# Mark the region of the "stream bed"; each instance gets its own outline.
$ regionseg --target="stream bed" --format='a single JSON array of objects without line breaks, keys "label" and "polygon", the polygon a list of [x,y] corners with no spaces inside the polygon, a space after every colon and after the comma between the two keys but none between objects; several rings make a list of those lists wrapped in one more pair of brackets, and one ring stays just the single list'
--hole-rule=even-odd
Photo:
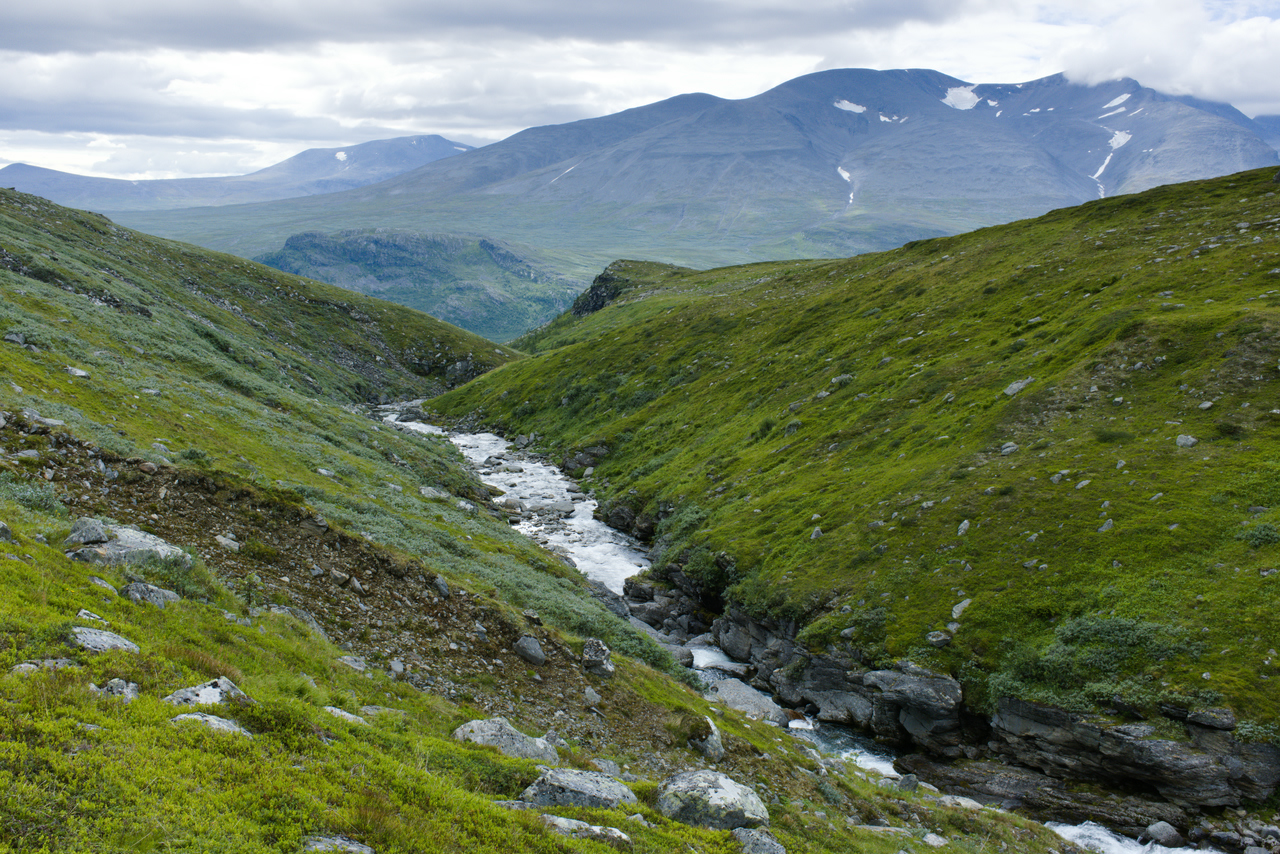
[{"label": "stream bed", "polygon": [[[451,433],[423,422],[397,422],[396,426],[422,433],[446,437],[455,444],[478,472],[483,482],[503,490],[502,500],[515,500],[524,511],[513,527],[545,547],[572,560],[585,575],[621,595],[625,579],[650,567],[644,547],[631,538],[594,518],[597,503],[556,467],[513,449],[511,443],[493,433]],[[846,727],[809,721],[793,726],[793,733],[821,750],[881,776],[897,778],[892,749]],[[1078,825],[1048,824],[1056,833],[1078,846],[1104,854],[1172,854],[1189,849],[1174,849],[1150,843],[1144,845],[1090,821]],[[741,669],[720,648],[697,638],[687,646],[694,655],[694,668],[706,682],[715,682]]]}]

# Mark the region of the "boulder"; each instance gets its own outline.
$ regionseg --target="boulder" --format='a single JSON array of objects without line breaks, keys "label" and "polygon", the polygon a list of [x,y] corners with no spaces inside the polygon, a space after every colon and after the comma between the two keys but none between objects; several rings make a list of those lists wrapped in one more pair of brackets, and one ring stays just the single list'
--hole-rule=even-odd
[{"label": "boulder", "polygon": [[505,718],[496,717],[488,720],[475,720],[462,725],[454,731],[453,738],[458,741],[469,742],[496,748],[505,755],[516,758],[528,759],[550,765],[559,764],[559,756],[555,747],[545,739],[529,737],[513,727]]},{"label": "boulder", "polygon": [[108,565],[141,563],[154,559],[179,561],[188,566],[192,563],[191,557],[182,550],[158,537],[128,526],[105,526],[105,532],[109,539],[95,544],[87,544],[68,555],[74,560]]},{"label": "boulder", "polygon": [[189,721],[199,723],[215,731],[241,735],[248,738],[253,738],[250,733],[234,721],[226,719],[205,713],[185,713],[171,718],[170,722],[176,724]]},{"label": "boulder", "polygon": [[8,525],[1,521],[0,522],[0,541],[6,542],[11,544],[16,542],[11,530]]},{"label": "boulder", "polygon": [[732,834],[742,847],[744,854],[786,854],[786,848],[771,835],[765,831],[752,828],[740,827],[733,830]]},{"label": "boulder", "polygon": [[721,830],[768,825],[769,815],[762,801],[752,789],[739,783],[722,773],[706,770],[680,772],[666,780],[659,790],[657,809],[666,817],[689,825]]},{"label": "boulder", "polygon": [[225,677],[220,677],[196,686],[180,689],[163,698],[162,702],[180,706],[193,705],[202,705],[249,704],[254,702],[230,680]]},{"label": "boulder", "polygon": [[725,758],[725,750],[720,732],[710,717],[704,716],[706,727],[703,732],[697,732],[689,737],[689,745],[701,753],[709,760],[717,763]]},{"label": "boulder", "polygon": [[83,627],[72,627],[72,644],[92,653],[98,653],[113,650],[122,650],[135,653],[141,651],[137,645],[117,634],[105,630]]},{"label": "boulder", "polygon": [[350,724],[367,726],[368,722],[362,717],[348,712],[336,706],[325,706],[324,710],[335,717],[345,721]]},{"label": "boulder", "polygon": [[317,836],[307,837],[304,841],[303,852],[343,852],[343,854],[375,854],[375,849],[341,836]]},{"label": "boulder", "polygon": [[615,672],[615,668],[611,660],[611,651],[603,642],[595,638],[590,638],[584,644],[582,656],[583,669],[587,672],[601,678],[611,678]]},{"label": "boulder", "polygon": [[521,658],[535,666],[541,666],[546,663],[546,657],[537,638],[530,635],[524,635],[515,642],[513,649]]},{"label": "boulder", "polygon": [[630,837],[617,828],[591,825],[583,821],[551,815],[543,815],[542,820],[556,833],[574,838],[585,839],[602,842],[624,849],[630,848],[632,844]]},{"label": "boulder", "polygon": [[101,521],[88,517],[80,517],[75,522],[69,534],[64,541],[64,546],[69,547],[79,545],[95,544],[107,542],[109,538],[104,525]]},{"label": "boulder", "polygon": [[738,679],[725,679],[712,684],[706,695],[707,699],[713,702],[721,702],[733,709],[742,712],[752,719],[772,721],[781,725],[785,725],[787,718],[781,707],[768,696]]},{"label": "boulder", "polygon": [[1183,847],[1187,841],[1172,825],[1165,821],[1159,821],[1148,826],[1145,831],[1145,836],[1159,845],[1171,848]]},{"label": "boulder", "polygon": [[167,603],[179,601],[181,597],[177,593],[143,582],[139,581],[128,584],[120,590],[120,595],[137,604],[149,604],[163,610]]},{"label": "boulder", "polygon": [[131,702],[139,696],[140,686],[136,683],[129,682],[120,678],[112,678],[101,688],[91,683],[89,687],[93,692],[120,699],[126,703]]},{"label": "boulder", "polygon": [[[960,756],[961,731],[960,712],[963,691],[956,680],[904,661],[899,663],[896,670],[867,672],[863,678],[864,685],[882,692],[873,701],[873,725],[875,725],[875,706],[882,710],[882,722],[876,731],[886,737],[893,737],[893,729],[899,724],[914,742],[931,751],[953,757]],[[888,723],[890,714],[895,711],[895,723]]]},{"label": "boulder", "polygon": [[611,809],[623,804],[634,804],[638,802],[636,797],[626,785],[603,773],[570,769],[547,769],[522,793],[521,800],[540,806],[568,806]]}]

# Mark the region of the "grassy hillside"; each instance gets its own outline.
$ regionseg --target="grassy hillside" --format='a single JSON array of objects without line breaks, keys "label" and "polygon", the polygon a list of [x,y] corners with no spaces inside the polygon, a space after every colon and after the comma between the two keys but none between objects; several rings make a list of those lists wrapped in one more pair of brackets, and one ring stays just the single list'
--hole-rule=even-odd
[{"label": "grassy hillside", "polygon": [[[501,714],[536,735],[554,728],[571,744],[564,761],[580,768],[598,756],[626,765],[641,803],[619,810],[557,809],[560,814],[625,828],[637,852],[740,850],[727,832],[696,829],[664,819],[654,808],[658,781],[673,770],[701,764],[686,740],[707,714],[716,715],[728,754],[720,767],[767,798],[775,832],[791,852],[897,851],[902,839],[862,826],[880,820],[920,839],[929,830],[951,838],[954,851],[1047,850],[1057,845],[1045,829],[1006,815],[942,807],[926,796],[886,790],[838,763],[829,767],[777,730],[720,708],[664,674],[670,658],[593,602],[575,571],[510,529],[452,445],[374,423],[352,404],[379,394],[418,395],[466,376],[458,362],[489,368],[512,353],[417,313],[246,263],[117,228],[108,221],[15,193],[0,193],[0,311],[7,340],[0,344],[0,852],[298,852],[308,837],[341,835],[382,853],[475,851],[602,852],[602,843],[554,835],[534,813],[500,808],[539,775],[535,763],[452,741],[449,733],[464,721]],[[62,543],[81,515],[134,525],[182,548],[190,558],[111,567],[70,560]],[[234,680],[255,702],[198,708],[242,725],[254,738],[169,723],[178,710],[160,698],[221,675]],[[585,636],[603,637],[616,652],[619,673],[610,683],[585,675],[577,657]],[[117,587],[140,577],[183,596],[163,609],[118,597],[94,578]],[[74,629],[104,627],[140,647],[95,656],[71,645]],[[536,671],[513,655],[510,645],[524,632],[537,635],[550,660]],[[116,678],[137,684],[140,694],[132,703],[91,690]],[[363,657],[367,671],[343,663],[348,654]],[[310,613],[324,636],[297,616]]]},{"label": "grassy hillside", "polygon": [[[1030,220],[845,260],[769,263],[699,272],[621,261],[606,271],[618,292],[612,305],[581,318],[567,314],[515,344],[537,351],[433,402],[440,413],[517,433],[535,432],[546,449],[608,448],[589,481],[611,514],[657,531],[659,576],[677,566],[699,583],[710,608],[724,598],[760,618],[797,619],[815,652],[843,631],[872,662],[906,657],[957,676],[979,709],[1006,693],[1077,707],[1230,704],[1258,737],[1276,737],[1280,637],[1275,624],[1280,536],[1280,188],[1271,169],[1090,203]],[[925,642],[937,630],[955,634],[943,649]]]}]

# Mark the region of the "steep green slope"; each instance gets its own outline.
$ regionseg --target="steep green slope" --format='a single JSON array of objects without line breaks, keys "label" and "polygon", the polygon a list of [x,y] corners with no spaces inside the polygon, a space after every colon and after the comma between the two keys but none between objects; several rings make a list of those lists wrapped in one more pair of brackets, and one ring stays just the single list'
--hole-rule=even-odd
[{"label": "steep green slope", "polygon": [[[511,353],[412,311],[116,227],[105,220],[14,193],[0,194],[0,577],[0,851],[298,852],[308,837],[343,836],[386,854],[397,852],[613,851],[600,842],[555,835],[534,812],[502,809],[539,774],[536,764],[451,739],[453,728],[473,718],[505,715],[528,732],[556,730],[569,742],[563,761],[579,768],[601,756],[633,770],[639,803],[612,810],[558,808],[554,813],[625,828],[636,852],[741,850],[728,833],[685,826],[655,811],[656,783],[671,771],[701,763],[686,741],[715,710],[704,698],[645,663],[670,668],[669,657],[593,601],[576,572],[511,529],[452,445],[375,424],[356,403],[378,393],[420,394],[508,358]],[[827,767],[775,729],[720,708],[726,758],[718,766],[767,795],[776,836],[793,852],[895,852],[901,838],[861,826],[880,820],[907,834],[944,833],[963,851],[1048,850],[1058,845],[1046,830],[1014,817],[939,807],[924,796],[884,790],[839,764]],[[80,515],[133,525],[184,549],[187,557],[108,567],[69,559],[64,541]],[[178,709],[161,698],[218,676],[232,679],[254,702]],[[609,682],[585,674],[578,658],[585,635],[604,638],[614,650],[619,673]],[[106,627],[140,648],[94,655],[72,644],[74,631]],[[161,609],[112,592],[139,577],[182,595]],[[253,738],[169,721],[189,710],[238,722]],[[511,644],[524,633],[538,636],[549,661],[537,669],[514,656]],[[131,702],[93,690],[116,679],[136,684],[139,696]],[[363,672],[347,663],[352,652],[368,662]],[[305,610],[325,636],[298,617]]]},{"label": "steep green slope", "polygon": [[[503,367],[433,402],[442,415],[536,436],[543,447],[566,455],[594,446],[591,484],[611,521],[657,537],[659,577],[680,568],[713,610],[727,600],[760,619],[801,621],[800,638],[818,652],[839,634],[856,642],[870,664],[906,657],[959,677],[971,705],[988,708],[1001,694],[1037,698],[1084,710],[1097,701],[1150,710],[1164,700],[1194,706],[1226,702],[1251,723],[1242,731],[1274,735],[1280,697],[1270,686],[1280,670],[1275,614],[1280,517],[1280,373],[1280,202],[1271,169],[1090,203],[1034,219],[846,260],[770,263],[702,272],[618,261],[606,273],[616,284],[613,304],[581,318],[567,315],[516,343],[540,354]],[[942,649],[925,642],[931,631],[954,636]]]},{"label": "steep green slope", "polygon": [[581,287],[549,273],[533,249],[471,236],[451,234],[426,234],[386,229],[347,230],[331,234],[307,233],[291,236],[280,250],[253,259],[272,267],[392,301],[416,309],[495,341],[506,341],[555,317],[567,307]]}]

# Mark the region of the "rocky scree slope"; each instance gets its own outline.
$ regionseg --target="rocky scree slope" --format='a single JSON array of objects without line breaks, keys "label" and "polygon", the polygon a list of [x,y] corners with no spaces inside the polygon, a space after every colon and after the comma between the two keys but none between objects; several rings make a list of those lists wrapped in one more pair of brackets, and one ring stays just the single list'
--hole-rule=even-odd
[{"label": "rocky scree slope", "polygon": [[[779,731],[713,705],[638,659],[671,666],[658,649],[594,602],[577,573],[511,529],[450,443],[401,434],[349,405],[365,397],[363,369],[395,388],[418,389],[448,380],[397,368],[395,334],[456,335],[413,312],[361,298],[333,304],[323,286],[116,228],[101,219],[13,193],[4,195],[3,341],[0,345],[0,788],[0,848],[17,851],[157,849],[292,852],[329,844],[378,851],[602,851],[601,842],[556,834],[539,813],[625,828],[634,851],[737,852],[743,847],[732,835],[668,820],[656,807],[660,778],[709,764],[688,742],[715,719],[726,753],[715,765],[765,797],[775,837],[791,851],[896,851],[905,839],[943,841],[970,850],[1061,848],[1046,830],[1017,819],[877,785],[850,768],[818,759]],[[520,797],[541,775],[533,762],[454,742],[450,735],[461,723],[499,713],[539,735],[553,727],[569,741],[559,754],[571,766],[604,759],[623,764],[639,803],[623,808],[551,807],[513,812],[498,803]],[[167,542],[162,556],[124,565],[100,565],[96,529],[123,529]],[[579,652],[590,635],[613,648],[617,673],[608,682],[584,672]],[[189,710],[214,732],[175,716],[174,697],[193,685],[208,703]],[[539,638],[547,661],[529,666],[511,648],[523,635]],[[350,330],[352,308],[373,317]],[[304,363],[293,342],[314,347]]]},{"label": "rocky scree slope", "polygon": [[[1280,343],[1280,188],[1273,168],[1103,200],[1031,220],[846,260],[760,264],[698,273],[627,261],[609,267],[613,302],[581,317],[568,313],[518,344],[537,351],[433,402],[440,415],[528,436],[589,479],[606,519],[651,541],[655,579],[694,601],[728,653],[755,666],[757,683],[830,719],[847,720],[940,757],[1007,756],[1059,778],[1133,784],[1131,772],[1088,759],[1102,732],[1134,751],[1184,753],[1216,782],[1195,793],[1176,783],[1177,761],[1139,784],[1193,821],[1196,811],[1265,798],[1276,784],[1278,638],[1274,626],[1280,472],[1275,471]],[[1065,732],[1075,727],[1085,747],[1065,759]]]}]

